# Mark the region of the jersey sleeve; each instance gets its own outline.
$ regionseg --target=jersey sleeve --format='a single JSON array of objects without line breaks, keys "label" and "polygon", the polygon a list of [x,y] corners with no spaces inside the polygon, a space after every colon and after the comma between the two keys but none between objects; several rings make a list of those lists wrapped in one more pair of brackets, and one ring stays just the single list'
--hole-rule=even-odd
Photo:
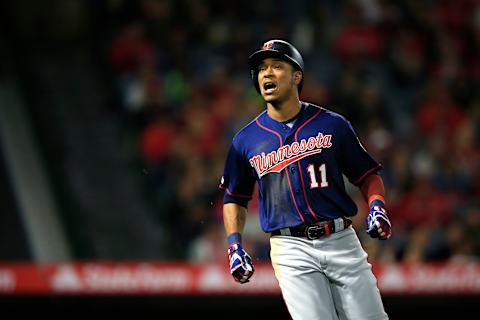
[{"label": "jersey sleeve", "polygon": [[233,142],[228,153],[225,165],[224,172],[219,188],[225,190],[224,197],[224,203],[235,203],[247,208],[248,202],[252,198],[255,182],[255,177],[252,168],[247,160],[237,150]]},{"label": "jersey sleeve", "polygon": [[342,172],[354,186],[359,186],[362,184],[366,177],[381,170],[382,165],[371,157],[360,141],[360,139],[349,121],[345,120],[340,131],[340,138],[339,142],[340,146],[337,161],[338,161]]}]

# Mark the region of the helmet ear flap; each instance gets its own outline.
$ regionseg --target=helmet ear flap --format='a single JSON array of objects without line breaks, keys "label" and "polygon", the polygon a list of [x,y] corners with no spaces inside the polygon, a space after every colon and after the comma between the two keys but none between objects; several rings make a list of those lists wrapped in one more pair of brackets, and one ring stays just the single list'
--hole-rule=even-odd
[{"label": "helmet ear flap", "polygon": [[258,80],[258,70],[257,70],[251,69],[253,70],[250,70],[252,80],[257,91],[258,92],[260,93],[260,88]]}]

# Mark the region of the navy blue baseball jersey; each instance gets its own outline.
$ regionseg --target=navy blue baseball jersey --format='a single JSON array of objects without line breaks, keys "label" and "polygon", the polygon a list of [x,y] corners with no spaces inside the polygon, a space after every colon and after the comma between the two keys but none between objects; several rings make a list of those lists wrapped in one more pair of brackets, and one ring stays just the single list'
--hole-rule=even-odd
[{"label": "navy blue baseball jersey", "polygon": [[310,103],[302,102],[302,107],[292,126],[273,120],[265,111],[237,133],[234,138],[228,154],[220,187],[225,190],[224,203],[234,203],[247,207],[248,201],[252,198],[255,182],[258,182],[260,224],[264,232],[269,232],[282,228],[328,220],[339,217],[352,216],[357,213],[357,207],[345,190],[343,175],[353,184],[359,187],[366,177],[380,169],[381,165],[370,156],[360,142],[356,133],[349,121],[339,114]]}]

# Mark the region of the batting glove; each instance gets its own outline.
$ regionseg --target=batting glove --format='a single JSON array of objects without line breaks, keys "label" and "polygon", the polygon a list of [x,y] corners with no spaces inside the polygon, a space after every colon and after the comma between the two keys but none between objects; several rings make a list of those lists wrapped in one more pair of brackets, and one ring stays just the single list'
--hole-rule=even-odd
[{"label": "batting glove", "polygon": [[249,256],[243,248],[240,243],[232,243],[227,249],[230,265],[230,270],[233,277],[237,282],[243,283],[247,283],[254,272],[254,269],[251,257]]},{"label": "batting glove", "polygon": [[373,238],[378,238],[382,240],[390,239],[392,231],[391,227],[391,223],[384,208],[379,205],[373,205],[370,209],[369,213],[366,219],[367,228],[366,232]]}]

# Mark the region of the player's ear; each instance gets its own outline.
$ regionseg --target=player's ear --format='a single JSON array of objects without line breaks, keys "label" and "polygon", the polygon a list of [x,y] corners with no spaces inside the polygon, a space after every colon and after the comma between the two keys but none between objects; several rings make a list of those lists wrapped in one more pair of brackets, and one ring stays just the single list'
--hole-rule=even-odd
[{"label": "player's ear", "polygon": [[299,85],[303,77],[303,76],[302,72],[297,70],[298,71],[294,71],[293,78],[296,84]]}]

